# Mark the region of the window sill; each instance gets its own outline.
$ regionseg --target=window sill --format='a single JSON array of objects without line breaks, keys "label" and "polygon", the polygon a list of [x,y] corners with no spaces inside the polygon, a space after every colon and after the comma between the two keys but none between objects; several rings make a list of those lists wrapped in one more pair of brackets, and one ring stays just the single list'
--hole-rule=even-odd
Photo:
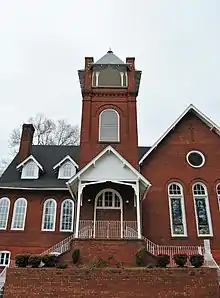
[{"label": "window sill", "polygon": [[118,144],[121,142],[119,141],[97,141],[101,144],[109,144],[107,145],[112,144]]}]

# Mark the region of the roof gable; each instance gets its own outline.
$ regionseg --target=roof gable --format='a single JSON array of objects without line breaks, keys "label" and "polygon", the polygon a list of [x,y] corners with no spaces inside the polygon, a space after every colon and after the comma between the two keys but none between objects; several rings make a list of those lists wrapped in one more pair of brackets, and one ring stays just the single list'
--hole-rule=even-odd
[{"label": "roof gable", "polygon": [[[91,178],[91,174],[90,168],[95,166],[96,168],[96,163],[98,164],[101,159],[103,159],[106,154],[112,153],[113,157],[114,158],[111,158],[107,159],[107,163],[102,163],[104,164],[99,167],[98,173],[93,167],[93,176],[95,172],[95,176],[96,175],[101,173],[102,177],[102,181],[103,179],[103,175],[108,175],[108,169],[105,165],[109,165],[109,162],[113,162],[116,167],[116,169],[114,172],[114,178],[117,179],[123,179],[127,177],[128,181],[130,178],[130,180],[134,179],[135,176],[137,178],[135,179],[140,179],[145,186],[148,187],[151,185],[149,181],[144,177],[126,160],[113,148],[110,146],[108,146],[102,151],[85,166],[72,178],[67,182],[67,185],[69,185],[76,180],[79,179],[84,176],[84,178],[88,179]],[[123,167],[127,167],[129,170],[129,172],[125,170],[124,172],[121,168],[119,173],[115,172],[119,169],[118,166],[117,161],[118,159],[121,163]],[[88,174],[88,176],[85,175],[86,171]],[[120,177],[118,176],[117,178],[117,175],[121,175]],[[95,179],[94,175],[92,179]],[[122,177],[123,173],[125,176]],[[99,179],[98,176],[97,179]]]},{"label": "roof gable", "polygon": [[42,171],[44,170],[42,166],[36,159],[33,155],[31,155],[28,157],[17,166],[16,169],[20,169],[21,168],[30,161],[32,161],[38,166],[41,171]]},{"label": "roof gable", "polygon": [[69,161],[77,168],[79,168],[78,164],[68,155],[65,157],[54,166],[53,169],[55,170],[67,161]]},{"label": "roof gable", "polygon": [[187,108],[176,120],[154,144],[142,157],[139,162],[139,164],[142,164],[146,158],[150,155],[152,151],[154,151],[157,147],[168,135],[175,127],[189,112],[193,112],[200,120],[210,128],[210,130],[214,130],[219,136],[220,134],[220,128],[210,119],[193,105],[191,103]]}]

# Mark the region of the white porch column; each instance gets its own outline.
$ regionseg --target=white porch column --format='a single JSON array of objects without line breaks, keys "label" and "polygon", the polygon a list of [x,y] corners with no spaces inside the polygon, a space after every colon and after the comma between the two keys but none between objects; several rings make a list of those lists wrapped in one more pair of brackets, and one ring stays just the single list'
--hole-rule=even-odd
[{"label": "white porch column", "polygon": [[139,187],[139,180],[137,180],[136,185],[135,193],[136,197],[136,204],[137,220],[137,225],[138,235],[138,239],[141,239],[141,223],[140,208],[140,202]]},{"label": "white porch column", "polygon": [[77,202],[77,207],[76,222],[76,228],[75,237],[78,238],[79,232],[79,225],[80,215],[81,201],[81,197],[83,186],[82,188],[81,181],[79,181],[78,187]]}]

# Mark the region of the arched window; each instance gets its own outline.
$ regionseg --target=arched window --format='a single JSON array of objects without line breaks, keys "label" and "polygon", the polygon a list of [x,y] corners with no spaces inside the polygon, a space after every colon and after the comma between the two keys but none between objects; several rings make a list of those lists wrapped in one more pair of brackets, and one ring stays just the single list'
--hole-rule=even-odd
[{"label": "arched window", "polygon": [[8,267],[10,263],[10,257],[11,253],[8,251],[0,251],[0,267],[2,266],[6,266]]},{"label": "arched window", "polygon": [[30,161],[26,164],[25,164],[22,170],[22,173],[21,178],[24,179],[38,179],[39,173],[39,169],[35,162],[34,161]]},{"label": "arched window", "polygon": [[220,182],[218,185],[217,183],[216,190],[217,197],[219,209],[220,211]]},{"label": "arched window", "polygon": [[70,199],[66,199],[62,202],[61,207],[60,224],[60,231],[67,232],[71,232],[73,231],[73,227],[74,209],[74,202]]},{"label": "arched window", "polygon": [[187,236],[186,220],[184,199],[183,190],[183,189],[182,185],[178,183],[170,183],[168,187],[169,206],[170,214],[171,234],[172,236],[177,237]]},{"label": "arched window", "polygon": [[14,230],[24,230],[26,217],[27,207],[27,200],[24,198],[20,198],[15,201],[13,213],[12,220],[12,224],[11,229]]},{"label": "arched window", "polygon": [[201,183],[196,183],[195,185],[194,183],[192,190],[193,190],[193,194],[195,210],[196,221],[197,229],[198,236],[212,236],[212,230],[211,217],[209,205],[207,189],[205,185]]},{"label": "arched window", "polygon": [[103,209],[101,208],[110,209],[121,209],[122,207],[122,200],[120,195],[115,190],[111,189],[106,189],[102,191],[97,195],[95,205],[97,209]]},{"label": "arched window", "polygon": [[10,200],[8,198],[4,197],[0,199],[0,230],[5,230],[7,227],[8,218],[10,205]]},{"label": "arched window", "polygon": [[66,162],[61,166],[59,170],[59,174],[58,178],[61,179],[68,179],[72,177],[76,172],[76,167],[70,162],[68,161]]},{"label": "arched window", "polygon": [[120,137],[119,136],[119,130],[120,132],[119,123],[119,116],[118,112],[113,109],[107,109],[103,111],[102,111],[99,116],[99,141],[104,142],[119,142]]},{"label": "arched window", "polygon": [[56,216],[56,212],[57,204],[55,200],[53,199],[47,199],[44,203],[43,213],[42,222],[42,230],[45,231],[55,231]]}]

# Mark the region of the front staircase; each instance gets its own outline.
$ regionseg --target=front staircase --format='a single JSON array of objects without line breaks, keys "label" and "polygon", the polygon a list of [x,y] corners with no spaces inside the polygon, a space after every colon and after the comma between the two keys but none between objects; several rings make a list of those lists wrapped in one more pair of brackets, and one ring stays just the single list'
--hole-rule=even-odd
[{"label": "front staircase", "polygon": [[[146,248],[147,252],[153,256],[157,256],[159,254],[168,254],[170,257],[170,266],[175,265],[173,258],[174,255],[184,253],[190,256],[194,254],[200,254],[205,255],[205,250],[203,246],[175,246],[159,245],[144,237],[143,235],[141,239],[138,239],[137,231],[136,231],[130,227],[126,229],[126,235],[128,236],[120,240],[132,240],[143,241],[143,243]],[[63,254],[71,249],[71,242],[75,239],[75,240],[82,239],[94,239],[92,236],[91,226],[82,228],[79,232],[79,238],[76,238],[74,233],[73,234],[56,244],[50,248],[41,253],[41,255],[50,254],[54,254],[58,255]],[[190,265],[189,263],[186,265]]]}]

